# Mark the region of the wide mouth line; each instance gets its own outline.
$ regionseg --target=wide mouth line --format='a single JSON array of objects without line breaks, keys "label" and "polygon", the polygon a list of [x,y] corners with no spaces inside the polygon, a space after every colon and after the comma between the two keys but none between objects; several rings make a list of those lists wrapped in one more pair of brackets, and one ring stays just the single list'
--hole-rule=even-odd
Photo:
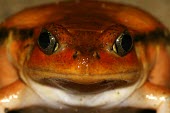
[{"label": "wide mouth line", "polygon": [[30,77],[32,80],[38,83],[52,87],[68,91],[74,93],[94,93],[117,88],[123,87],[127,87],[137,82],[140,77],[140,73],[139,71],[123,72],[118,73],[114,74],[93,75],[87,75],[69,74],[56,74],[55,72],[49,71],[42,71],[44,72],[37,70],[31,70],[27,71],[26,76]]},{"label": "wide mouth line", "polygon": [[68,92],[75,93],[97,93],[102,92],[107,90],[111,90],[116,88],[120,88],[121,87],[126,86],[126,87],[136,82],[130,82],[122,80],[107,80],[101,81],[97,83],[89,84],[83,84],[75,83],[71,81],[59,79],[49,78],[44,78],[46,79],[42,79],[38,81],[36,81],[42,84],[50,86],[56,88],[64,90]]},{"label": "wide mouth line", "polygon": [[140,71],[138,70],[122,72],[110,74],[111,73],[105,74],[88,74],[90,75],[84,74],[86,75],[82,74],[76,74],[70,73],[72,74],[68,73],[64,74],[60,73],[62,74],[56,72],[43,70],[42,71],[38,70],[32,70],[28,69],[30,70],[24,71],[27,73],[24,73],[34,80],[36,80],[36,81],[43,78],[44,80],[44,78],[48,78],[61,79],[71,81],[76,83],[89,84],[102,81],[105,80],[117,80],[132,81],[136,81],[140,76]]},{"label": "wide mouth line", "polygon": [[89,76],[100,76],[98,75],[103,76],[116,75],[120,74],[118,75],[128,74],[132,73],[130,74],[137,73],[135,74],[142,72],[138,69],[137,69],[130,71],[129,70],[125,71],[121,71],[116,73],[111,73],[113,74],[110,73],[106,74],[108,73],[100,74],[86,74],[88,73],[85,74],[81,73],[83,74],[69,73],[65,72],[65,74],[59,73],[56,72],[48,69],[44,69],[34,68],[29,69],[31,68],[26,68],[23,70],[27,70],[28,73],[29,71],[39,73],[39,72],[42,73],[54,74],[64,76],[62,75],[76,76],[81,76],[79,75],[86,76],[84,75]]},{"label": "wide mouth line", "polygon": [[[24,70],[35,72],[43,72],[51,74],[49,73],[53,74],[56,74],[57,72],[54,70],[47,69],[41,68],[43,69],[39,68],[24,68]],[[138,73],[140,69],[136,69],[129,71],[130,70],[126,70],[115,73],[112,74],[116,74],[114,75],[119,74],[132,73]],[[74,75],[72,76],[76,75],[80,75],[81,74],[71,73],[67,73],[67,75]],[[109,73],[107,74],[100,74],[101,75],[113,75]],[[90,74],[88,75],[94,75],[92,76],[99,75],[97,74]],[[60,75],[65,75],[61,73]],[[60,73],[58,73],[58,74],[59,74]]]}]

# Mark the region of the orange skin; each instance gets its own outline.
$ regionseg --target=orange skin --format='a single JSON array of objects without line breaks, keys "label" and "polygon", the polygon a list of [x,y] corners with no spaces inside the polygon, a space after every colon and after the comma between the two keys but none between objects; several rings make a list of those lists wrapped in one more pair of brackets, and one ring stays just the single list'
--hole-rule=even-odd
[{"label": "orange skin", "polygon": [[[0,101],[0,113],[4,113],[4,109],[7,108],[11,110],[33,105],[41,105],[42,101],[32,90],[27,80],[27,77],[38,83],[43,83],[42,79],[57,79],[67,81],[68,83],[65,88],[72,84],[82,87],[98,84],[104,81],[118,81],[117,84],[113,84],[113,87],[125,87],[130,86],[140,81],[140,85],[135,90],[128,98],[119,105],[114,107],[128,106],[133,107],[155,109],[159,113],[170,113],[170,102],[168,98],[170,97],[170,91],[168,88],[170,85],[168,82],[170,79],[170,52],[168,51],[169,43],[168,39],[169,37],[169,33],[164,25],[147,13],[137,8],[130,6],[119,4],[106,2],[86,1],[82,1],[80,2],[64,2],[57,4],[51,4],[27,9],[7,19],[0,25],[2,29],[8,30],[8,36],[4,39],[0,48],[0,61],[2,61],[2,65],[0,79]],[[50,55],[45,54],[38,45],[37,41],[41,32],[45,27],[55,38],[60,43],[57,51]],[[133,40],[133,47],[126,55],[121,57],[111,49],[115,41],[124,31],[128,31]],[[33,102],[28,101],[26,105],[20,104],[24,99],[22,95],[29,95],[39,101]],[[17,105],[14,98],[7,104],[2,101],[7,96],[16,94],[18,96]],[[155,105],[152,104],[154,100],[150,98],[145,98],[150,94],[151,94],[158,98],[158,97],[162,97],[166,98],[165,102],[157,100]],[[25,35],[26,39],[21,39],[25,36],[20,32],[21,30],[32,31],[31,35]],[[136,41],[139,35],[143,38]],[[138,103],[137,99],[144,99]],[[158,33],[158,35],[154,35],[154,33]],[[103,88],[98,88],[95,90],[102,89]],[[48,87],[50,85],[45,83]],[[10,74],[8,70],[11,70]]]}]

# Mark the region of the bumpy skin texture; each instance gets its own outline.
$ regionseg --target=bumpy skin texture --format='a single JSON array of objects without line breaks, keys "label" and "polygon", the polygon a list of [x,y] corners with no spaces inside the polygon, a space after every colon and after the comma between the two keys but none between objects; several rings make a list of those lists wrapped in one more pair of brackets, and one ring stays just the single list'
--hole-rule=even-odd
[{"label": "bumpy skin texture", "polygon": [[[170,113],[170,84],[168,83],[170,79],[170,53],[168,49],[170,45],[170,36],[168,30],[156,19],[147,13],[137,8],[130,6],[108,2],[86,1],[64,2],[57,4],[51,4],[27,9],[9,18],[0,25],[0,39],[1,43],[0,50],[1,71],[0,80],[0,113],[3,113],[8,110],[19,109],[30,106],[45,106],[60,109],[83,107],[89,109],[93,107],[100,109],[106,108],[113,109],[119,107],[132,107],[144,109],[155,109],[159,113]],[[58,48],[50,54],[46,54],[37,42],[43,29],[46,29],[57,40]],[[128,32],[128,36],[132,37],[133,45],[130,51],[121,56],[115,52],[113,46],[118,38],[125,32]]]}]

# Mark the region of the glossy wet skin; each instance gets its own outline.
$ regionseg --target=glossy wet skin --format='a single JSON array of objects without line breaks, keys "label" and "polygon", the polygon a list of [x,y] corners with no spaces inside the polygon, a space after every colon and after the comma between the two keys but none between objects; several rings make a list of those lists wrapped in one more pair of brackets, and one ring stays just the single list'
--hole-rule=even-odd
[{"label": "glossy wet skin", "polygon": [[[127,8],[120,5],[114,5],[117,6],[113,8],[113,13],[110,13],[109,5],[105,6],[101,3],[97,4],[102,6],[97,10],[92,10],[92,12],[87,12],[84,8],[80,8],[80,10],[74,9],[70,11],[66,8],[72,7],[69,3],[67,7],[62,7],[63,4],[59,5],[60,10],[62,10],[62,13],[58,14],[53,18],[54,14],[48,13],[51,15],[46,17],[46,19],[50,18],[49,22],[45,22],[44,26],[33,29],[33,48],[27,53],[28,59],[24,62],[23,66],[24,76],[30,76],[34,80],[45,83],[55,86],[56,82],[61,80],[69,82],[73,84],[86,84],[84,85],[93,84],[106,83],[112,81],[116,83],[114,87],[127,86],[135,82],[137,82],[140,77],[143,76],[143,71],[142,62],[138,58],[135,49],[135,44],[134,40],[140,32],[142,33],[147,32],[146,29],[150,30],[154,28],[153,26],[148,26],[149,24],[161,27],[159,22],[153,22],[147,18],[148,25],[143,25],[142,27],[138,28],[142,22],[143,17],[141,20],[136,17],[136,23],[134,24],[129,16],[123,11],[119,13],[118,12],[114,13],[119,8]],[[44,29],[48,32],[54,37],[57,44],[57,49],[51,53],[44,53],[42,48],[38,41]],[[119,37],[125,34],[129,35],[122,36],[126,41],[126,37],[130,37],[132,41],[130,41],[128,46],[123,48],[128,52],[124,52],[122,56],[120,53],[116,53],[117,49],[122,47],[115,47],[114,45]],[[129,9],[129,13],[134,13],[134,20],[137,15],[132,11],[136,9]],[[22,26],[27,26],[27,24],[17,22],[18,25]],[[121,20],[121,14],[124,14],[125,20]],[[56,7],[52,5],[50,8],[54,9]],[[56,8],[53,13],[58,13]],[[87,6],[93,9],[93,5]],[[33,20],[32,25],[36,27]],[[126,21],[130,21],[127,26]],[[43,20],[39,22],[44,24]],[[54,19],[59,16],[59,19]],[[52,9],[46,9],[47,11]],[[23,19],[21,20],[27,19],[29,17]],[[54,82],[52,84],[51,80]],[[120,86],[116,84],[121,84]],[[12,20],[15,21],[15,18]],[[89,4],[87,3],[85,6]],[[113,15],[115,16],[113,19]]]},{"label": "glossy wet skin", "polygon": [[[7,59],[8,69],[12,69],[15,71],[10,74],[19,79],[23,80],[15,83],[19,86],[21,84],[25,84],[26,90],[31,89],[28,93],[23,92],[38,101],[28,101],[28,105],[42,105],[55,108],[66,108],[72,106],[90,107],[109,108],[120,106],[130,106],[134,107],[158,109],[163,101],[158,99],[154,106],[149,94],[156,95],[159,99],[159,96],[165,98],[169,97],[169,90],[164,89],[154,85],[150,85],[150,82],[167,87],[169,78],[169,63],[170,58],[167,49],[169,46],[169,33],[163,25],[153,17],[145,12],[133,7],[113,3],[90,1],[92,2],[82,1],[80,2],[63,2],[59,4],[53,4],[41,6],[26,10],[15,15],[1,24],[1,37],[8,37],[0,42],[7,48],[0,50],[0,52],[6,51],[6,57],[0,59],[1,60]],[[4,79],[6,86],[12,82]],[[158,82],[160,75],[163,82]],[[18,86],[14,84],[10,87]],[[135,101],[139,99],[144,99],[140,101]],[[5,89],[8,93],[8,88],[4,88]],[[18,96],[18,98],[22,98],[22,96]],[[20,91],[21,87],[17,89]],[[169,106],[168,100],[166,101]],[[22,99],[17,100],[22,101]],[[167,106],[167,111],[169,110]]]},{"label": "glossy wet skin", "polygon": [[[121,86],[127,86],[137,81],[140,76],[141,69],[141,65],[137,59],[137,57],[133,47],[131,47],[133,43],[129,42],[130,46],[127,54],[123,56],[118,55],[113,49],[113,46],[119,36],[128,29],[119,25],[114,25],[109,28],[105,30],[98,31],[94,31],[93,29],[84,30],[80,30],[69,28],[64,28],[58,25],[54,24],[49,24],[48,26],[42,28],[49,31],[54,37],[57,40],[58,46],[57,50],[53,52],[49,55],[44,53],[40,45],[36,44],[32,52],[29,60],[25,64],[25,69],[26,75],[29,75],[32,79],[43,82],[49,82],[62,81],[62,80],[75,83],[82,84],[96,84],[101,82],[105,82],[118,81],[120,82]],[[116,84],[112,86],[117,87]],[[128,36],[124,38],[129,38]],[[121,64],[123,66],[118,66]],[[49,64],[50,61],[50,66]]]}]

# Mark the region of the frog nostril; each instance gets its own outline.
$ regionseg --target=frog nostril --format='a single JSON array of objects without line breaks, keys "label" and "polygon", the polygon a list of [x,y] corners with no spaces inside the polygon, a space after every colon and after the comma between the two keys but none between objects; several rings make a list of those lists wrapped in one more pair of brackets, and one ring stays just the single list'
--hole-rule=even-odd
[{"label": "frog nostril", "polygon": [[100,56],[98,52],[94,52],[93,54],[93,58],[94,57],[98,59],[100,59]]},{"label": "frog nostril", "polygon": [[[100,57],[99,53],[95,51],[95,52],[92,53],[94,54],[87,54],[84,56],[88,57],[90,55],[91,57],[91,55],[95,58],[100,59]],[[76,59],[81,53],[80,51],[76,51],[73,55],[72,57],[74,58],[72,59]],[[83,54],[82,54],[83,56],[85,55]]]},{"label": "frog nostril", "polygon": [[76,59],[77,57],[80,53],[81,52],[77,51],[73,54],[73,59]]}]

